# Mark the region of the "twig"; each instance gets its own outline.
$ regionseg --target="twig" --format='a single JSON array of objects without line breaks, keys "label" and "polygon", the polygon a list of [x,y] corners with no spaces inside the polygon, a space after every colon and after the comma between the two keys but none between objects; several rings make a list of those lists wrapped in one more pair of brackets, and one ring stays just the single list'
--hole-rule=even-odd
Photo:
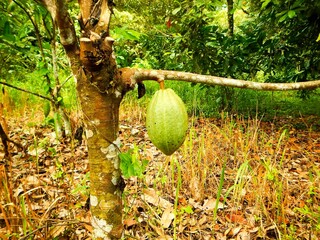
[{"label": "twig", "polygon": [[22,149],[23,149],[23,146],[21,144],[14,141],[9,138],[3,128],[0,122],[0,137],[4,146],[5,157],[10,157],[9,147],[8,142],[10,142],[17,146],[18,147]]},{"label": "twig", "polygon": [[66,84],[73,76],[73,74],[70,75],[70,77],[69,75],[61,85],[61,87],[63,87],[65,83]]},{"label": "twig", "polygon": [[50,98],[37,93],[32,92],[28,90],[23,89],[18,87],[2,81],[0,81],[0,84],[6,85],[7,86],[18,90],[21,91],[31,94],[36,96],[47,100],[53,103],[55,103],[53,102],[55,101]]},{"label": "twig", "polygon": [[[54,226],[64,226],[74,224],[86,224],[90,225],[90,223],[83,221],[75,220],[69,219],[71,220],[60,220],[62,221],[59,221],[63,223],[59,223]],[[29,237],[42,229],[47,227],[47,223],[46,225],[40,226],[31,232],[24,236],[18,239],[22,240],[30,238]],[[52,220],[53,219],[48,219],[46,220],[47,222],[52,221],[52,222],[56,221],[56,219]]]}]

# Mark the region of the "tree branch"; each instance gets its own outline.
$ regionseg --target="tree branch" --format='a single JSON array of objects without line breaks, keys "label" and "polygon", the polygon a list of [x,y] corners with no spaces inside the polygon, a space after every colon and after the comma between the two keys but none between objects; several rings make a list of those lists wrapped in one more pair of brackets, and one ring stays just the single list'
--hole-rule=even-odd
[{"label": "tree branch", "polygon": [[28,11],[29,10],[25,9],[23,5],[18,2],[14,0],[13,0],[15,3],[16,4],[24,11],[31,22],[34,28],[36,36],[39,46],[41,56],[44,61],[45,59],[42,43],[40,31],[38,25],[34,20],[31,15]]},{"label": "tree branch", "polygon": [[14,89],[28,93],[44,99],[54,103],[54,102],[55,101],[50,98],[37,93],[32,92],[21,88],[15,86],[2,81],[0,81],[0,84],[5,85]]},{"label": "tree branch", "polygon": [[41,2],[50,13],[52,18],[56,25],[59,29],[60,35],[60,41],[64,48],[69,58],[74,75],[78,74],[80,64],[79,51],[79,46],[78,41],[75,30],[74,25],[68,11],[65,1],[60,0],[56,1],[48,0],[37,0]]},{"label": "tree branch", "polygon": [[241,88],[248,89],[270,91],[281,91],[296,90],[315,89],[320,87],[320,80],[308,81],[304,82],[286,83],[266,83],[254,82],[242,80],[213,76],[196,74],[192,73],[182,72],[177,71],[157,70],[140,69],[128,68],[123,68],[119,70],[120,77],[125,85],[129,88],[133,88],[135,84],[141,82],[145,80],[154,80],[158,81],[167,80],[173,80],[189,82],[196,83],[200,83],[213,86],[217,85],[221,86]]}]

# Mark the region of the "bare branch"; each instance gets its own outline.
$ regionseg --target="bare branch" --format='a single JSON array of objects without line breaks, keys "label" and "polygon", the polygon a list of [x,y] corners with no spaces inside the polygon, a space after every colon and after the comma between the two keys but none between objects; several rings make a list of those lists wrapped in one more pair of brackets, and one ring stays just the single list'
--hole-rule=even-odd
[{"label": "bare branch", "polygon": [[154,80],[159,81],[159,79],[169,80],[186,81],[184,82],[200,83],[208,85],[215,85],[240,88],[257,90],[270,91],[281,91],[296,90],[315,89],[320,87],[320,80],[308,81],[304,82],[286,83],[264,83],[241,80],[228,78],[190,73],[176,71],[156,70],[137,69],[129,68],[123,68],[119,70],[123,83],[132,88],[136,83],[146,80]]},{"label": "bare branch", "polygon": [[104,0],[106,1],[103,1],[100,10],[101,8],[101,13],[99,19],[99,21],[96,27],[95,32],[99,34],[104,34],[107,36],[109,36],[109,27],[112,13],[113,1],[108,0]]},{"label": "bare branch", "polygon": [[90,1],[86,0],[78,0],[80,7],[82,22],[83,20],[84,25],[88,25],[87,24],[90,19],[91,15],[91,9],[93,4],[91,0]]}]

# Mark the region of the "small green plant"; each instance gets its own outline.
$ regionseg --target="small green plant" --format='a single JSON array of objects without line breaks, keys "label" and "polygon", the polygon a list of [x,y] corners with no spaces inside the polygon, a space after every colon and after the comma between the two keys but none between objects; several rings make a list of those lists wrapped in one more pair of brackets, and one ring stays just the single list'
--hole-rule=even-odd
[{"label": "small green plant", "polygon": [[62,179],[64,177],[65,173],[65,171],[64,171],[62,163],[57,159],[56,158],[55,164],[57,169],[55,173],[53,173],[53,178],[56,179]]},{"label": "small green plant", "polygon": [[140,159],[139,149],[135,144],[132,150],[131,148],[129,151],[125,152],[119,154],[120,162],[120,167],[122,174],[124,178],[129,178],[135,176],[142,178],[145,170],[148,163],[148,160],[142,159]]},{"label": "small green plant", "polygon": [[[320,231],[320,207],[319,207],[316,209],[312,209],[306,205],[304,207],[300,208],[296,208],[294,209],[295,211],[300,213],[301,214],[311,223],[312,223],[313,229],[317,231]],[[314,211],[315,210],[317,211]]]},{"label": "small green plant", "polygon": [[181,215],[185,213],[189,214],[193,214],[194,212],[192,208],[192,206],[188,205],[180,208],[180,213]]},{"label": "small green plant", "polygon": [[27,219],[27,210],[24,196],[22,196],[24,195],[20,196],[21,212],[22,218],[22,226],[23,234],[26,235],[27,233],[28,222]]},{"label": "small green plant", "polygon": [[88,183],[90,178],[90,172],[86,173],[84,177],[80,180],[80,182],[71,192],[71,194],[75,195],[77,194],[86,195],[84,196],[89,196],[89,187]]}]

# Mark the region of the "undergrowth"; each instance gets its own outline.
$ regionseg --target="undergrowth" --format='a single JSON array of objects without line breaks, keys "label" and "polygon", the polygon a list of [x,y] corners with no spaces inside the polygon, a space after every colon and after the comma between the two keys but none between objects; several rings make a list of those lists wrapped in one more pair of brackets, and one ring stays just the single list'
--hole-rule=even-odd
[{"label": "undergrowth", "polygon": [[[263,122],[260,117],[247,118],[223,112],[218,118],[191,117],[188,136],[182,148],[171,157],[165,157],[150,143],[145,132],[145,107],[148,98],[137,100],[133,97],[125,100],[121,108],[120,137],[123,143],[122,152],[134,147],[140,159],[147,159],[149,163],[142,177],[130,177],[126,180],[127,186],[124,192],[124,218],[126,239],[156,238],[179,239],[208,239],[213,236],[218,239],[239,235],[249,236],[253,239],[265,238],[278,239],[316,239],[320,238],[319,219],[320,174],[318,154],[319,148],[319,132],[314,130],[312,122],[308,118],[292,120],[275,119],[271,122]],[[1,212],[4,217],[1,226],[10,230],[12,236],[36,236],[46,237],[45,228],[49,236],[69,236],[69,239],[76,239],[72,232],[90,233],[88,213],[86,204],[89,192],[88,164],[83,150],[73,149],[67,144],[58,144],[51,141],[50,129],[39,128],[39,114],[25,119],[24,124],[12,131],[13,137],[20,138],[27,147],[29,155],[15,157],[9,170],[10,178],[19,175],[14,181],[9,181],[3,168],[0,172],[3,180],[0,187],[1,193]],[[297,122],[304,122],[307,127],[302,130],[293,128]],[[21,193],[17,192],[18,186],[23,186]],[[43,202],[48,209],[41,208]]]},{"label": "undergrowth", "polygon": [[[204,239],[209,236],[214,236],[218,239],[222,238],[227,231],[241,233],[254,239],[316,239],[320,238],[319,219],[320,190],[319,181],[319,160],[316,154],[319,150],[317,140],[313,138],[319,132],[310,127],[301,132],[293,127],[295,123],[285,124],[275,119],[273,123],[264,122],[259,117],[247,118],[223,113],[219,119],[191,118],[190,123],[190,130],[185,142],[179,153],[170,158],[166,157],[155,157],[150,159],[150,164],[146,172],[146,178],[134,183],[135,187],[139,189],[152,188],[158,196],[173,202],[172,211],[174,217],[170,226],[164,225],[162,221],[168,215],[160,204],[153,204],[149,210],[145,209],[145,204],[151,204],[142,196],[143,201],[138,207],[147,211],[150,225],[144,228],[150,231],[144,235],[128,230],[137,237],[146,236],[153,238],[157,235],[170,236],[174,239]],[[138,203],[141,196],[136,195]],[[192,225],[194,221],[202,224]],[[188,213],[180,209],[189,209]],[[305,142],[298,147],[300,141]],[[151,221],[154,217],[158,222]]]},{"label": "undergrowth", "polygon": [[[231,112],[218,112],[218,107],[215,103],[215,88],[203,89],[199,86],[186,88],[186,84],[167,83],[166,87],[172,87],[184,100],[188,107],[190,116],[188,137],[181,149],[171,157],[165,157],[154,148],[145,132],[145,110],[151,96],[159,88],[157,83],[148,82],[146,96],[137,100],[137,91],[132,91],[124,98],[120,111],[121,124],[120,128],[124,151],[134,147],[141,158],[150,161],[142,178],[128,177],[124,196],[124,219],[126,230],[126,239],[156,238],[163,237],[170,239],[208,239],[213,236],[218,239],[239,235],[246,236],[257,239],[265,238],[278,239],[318,239],[320,235],[320,206],[319,129],[319,118],[308,118],[308,114],[318,114],[316,108],[316,94],[308,100],[311,105],[305,106],[305,102],[299,101],[292,94],[282,93],[283,95],[264,93],[260,97],[270,95],[276,103],[283,103],[284,96],[288,98],[287,104],[277,109],[269,99],[264,101],[266,111],[261,113],[262,106],[252,99],[252,111],[242,115]],[[77,230],[85,228],[90,232],[88,212],[86,204],[89,193],[89,179],[87,167],[82,167],[84,155],[69,146],[50,142],[50,134],[44,135],[39,123],[42,104],[30,110],[25,104],[13,114],[17,119],[19,114],[23,122],[13,123],[20,127],[12,131],[28,145],[29,158],[18,155],[12,164],[14,170],[8,178],[5,169],[1,168],[1,213],[3,217],[1,225],[11,232],[10,237],[29,236],[45,236],[41,229],[46,229],[51,236],[69,236],[75,225]],[[48,195],[46,184],[54,184],[55,192],[64,196]],[[23,178],[27,184],[20,195],[14,195],[16,187],[23,185]],[[8,180],[14,176],[14,172],[21,175],[13,182]],[[42,202],[51,207],[47,209],[38,209]],[[61,223],[61,216],[68,216],[67,223]],[[59,211],[58,204],[65,206],[63,211]],[[60,235],[52,232],[62,228]],[[43,186],[43,172],[47,182]],[[238,101],[238,110],[244,103]],[[292,113],[301,108],[299,115]],[[0,233],[3,239],[10,236]],[[31,153],[35,149],[35,155]]]}]

